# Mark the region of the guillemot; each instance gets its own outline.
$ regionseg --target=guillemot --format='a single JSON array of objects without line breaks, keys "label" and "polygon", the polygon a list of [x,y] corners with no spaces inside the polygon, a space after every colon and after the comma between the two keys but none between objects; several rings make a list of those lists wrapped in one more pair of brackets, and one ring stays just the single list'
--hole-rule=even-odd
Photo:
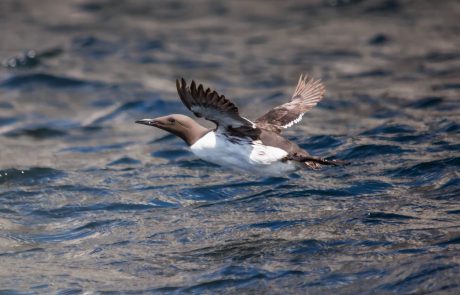
[{"label": "guillemot", "polygon": [[325,93],[325,87],[320,81],[309,77],[301,75],[291,100],[272,109],[254,121],[248,119],[240,115],[237,107],[228,99],[209,88],[205,89],[202,84],[197,85],[193,79],[189,87],[184,79],[176,80],[177,91],[182,102],[196,117],[203,118],[216,124],[216,129],[209,129],[202,126],[190,117],[178,113],[152,119],[144,119],[136,121],[136,123],[152,126],[165,130],[183,139],[195,155],[203,160],[222,166],[229,167],[244,172],[270,176],[282,176],[303,168],[316,169],[324,165],[336,165],[342,162],[337,160],[329,160],[314,157],[295,143],[281,136],[281,131],[301,121],[304,114],[315,106],[323,97]]}]

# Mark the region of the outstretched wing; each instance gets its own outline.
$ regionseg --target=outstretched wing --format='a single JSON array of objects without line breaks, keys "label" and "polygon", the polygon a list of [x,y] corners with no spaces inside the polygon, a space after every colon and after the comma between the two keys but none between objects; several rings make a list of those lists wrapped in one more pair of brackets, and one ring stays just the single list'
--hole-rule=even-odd
[{"label": "outstretched wing", "polygon": [[179,96],[184,105],[198,117],[202,117],[215,123],[219,127],[229,128],[233,129],[243,127],[255,128],[255,124],[246,118],[240,116],[237,107],[223,95],[219,95],[216,91],[212,91],[208,87],[205,91],[202,83],[197,87],[195,82],[191,81],[190,88],[182,77],[181,81],[176,80],[176,85]]},{"label": "outstretched wing", "polygon": [[271,130],[279,133],[283,129],[289,128],[294,124],[300,122],[305,112],[309,111],[311,109],[323,98],[325,91],[324,85],[319,80],[315,80],[307,76],[302,76],[301,74],[298,84],[290,101],[274,108],[259,118],[255,121],[256,125],[262,128]]}]

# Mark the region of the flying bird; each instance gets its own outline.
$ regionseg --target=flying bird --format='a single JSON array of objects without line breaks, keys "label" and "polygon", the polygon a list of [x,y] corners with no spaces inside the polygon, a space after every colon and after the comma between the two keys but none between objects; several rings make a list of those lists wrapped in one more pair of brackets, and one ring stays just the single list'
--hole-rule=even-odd
[{"label": "flying bird", "polygon": [[280,135],[282,131],[301,121],[304,114],[315,106],[323,97],[325,93],[324,85],[318,80],[301,75],[291,100],[272,109],[254,121],[248,119],[240,115],[238,108],[224,96],[209,88],[205,89],[202,84],[197,85],[194,80],[188,86],[184,79],[176,80],[176,85],[179,96],[184,105],[198,118],[203,118],[212,122],[217,126],[213,129],[205,128],[190,117],[180,114],[173,114],[152,119],[144,119],[136,121],[137,123],[156,127],[169,132],[183,139],[195,155],[203,160],[222,166],[248,173],[271,176],[284,176],[288,173],[301,169],[317,169],[324,165],[336,165],[344,163],[338,160],[330,160],[314,157],[295,143]]}]

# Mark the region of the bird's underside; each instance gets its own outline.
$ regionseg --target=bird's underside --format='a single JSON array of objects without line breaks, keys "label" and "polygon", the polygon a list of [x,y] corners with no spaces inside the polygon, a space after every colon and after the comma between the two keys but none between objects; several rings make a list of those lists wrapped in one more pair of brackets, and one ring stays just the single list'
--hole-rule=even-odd
[{"label": "bird's underside", "polygon": [[237,138],[249,138],[254,141],[259,141],[264,145],[279,148],[286,151],[287,155],[280,161],[292,161],[304,164],[306,168],[316,169],[323,165],[337,165],[339,162],[314,157],[293,142],[281,136],[282,130],[290,127],[294,124],[300,122],[305,112],[309,111],[323,98],[325,91],[323,84],[320,81],[307,77],[300,76],[298,84],[290,101],[272,109],[257,119],[253,122],[244,117],[240,116],[238,109],[231,101],[209,88],[205,89],[202,84],[197,85],[193,80],[189,87],[184,79],[177,80],[176,84],[179,96],[184,105],[198,117],[214,122],[217,126],[215,131]]}]

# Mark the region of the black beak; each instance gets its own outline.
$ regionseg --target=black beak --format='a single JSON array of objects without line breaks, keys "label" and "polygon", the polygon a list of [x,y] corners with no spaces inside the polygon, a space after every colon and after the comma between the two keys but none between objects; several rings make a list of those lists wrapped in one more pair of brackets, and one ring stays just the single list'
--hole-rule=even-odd
[{"label": "black beak", "polygon": [[154,119],[141,119],[143,120],[139,120],[135,121],[135,123],[151,126],[158,127],[160,124],[160,122]]}]

